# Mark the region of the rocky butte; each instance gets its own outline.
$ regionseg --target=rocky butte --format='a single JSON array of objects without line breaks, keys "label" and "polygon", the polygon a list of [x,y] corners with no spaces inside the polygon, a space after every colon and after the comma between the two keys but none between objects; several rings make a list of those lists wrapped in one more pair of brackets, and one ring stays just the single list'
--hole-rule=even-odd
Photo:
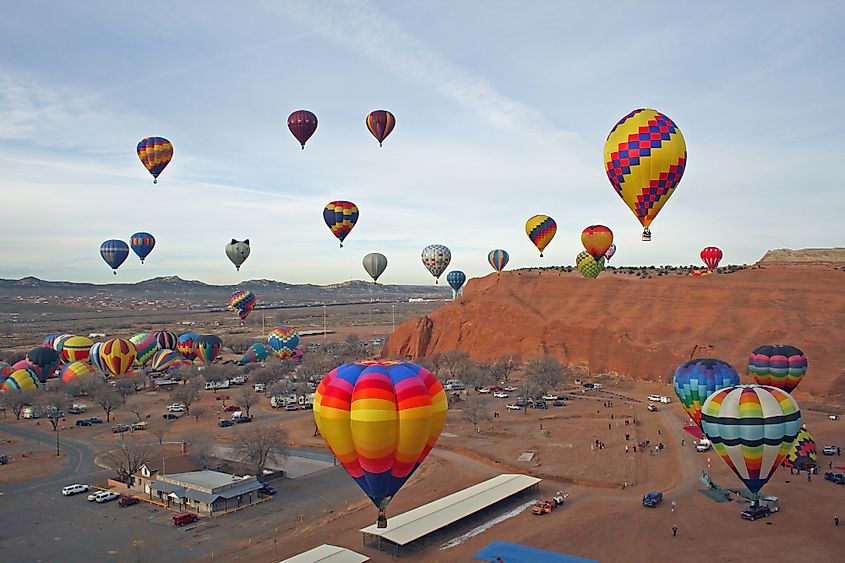
[{"label": "rocky butte", "polygon": [[845,324],[845,248],[830,249],[772,250],[753,266],[737,271],[706,276],[679,275],[677,270],[642,277],[608,270],[596,279],[584,279],[579,273],[552,269],[512,271],[469,280],[462,296],[425,317],[409,320],[398,327],[385,346],[384,355],[419,358],[454,349],[466,351],[475,361],[488,361],[508,353],[519,353],[524,360],[548,354],[571,366],[580,366],[596,374],[613,373],[641,379],[669,382],[677,366],[692,357],[716,357],[729,362],[743,375],[750,351],[759,345],[781,343],[797,345],[809,358],[808,373],[797,391],[830,398],[845,393],[845,342],[841,333]]}]

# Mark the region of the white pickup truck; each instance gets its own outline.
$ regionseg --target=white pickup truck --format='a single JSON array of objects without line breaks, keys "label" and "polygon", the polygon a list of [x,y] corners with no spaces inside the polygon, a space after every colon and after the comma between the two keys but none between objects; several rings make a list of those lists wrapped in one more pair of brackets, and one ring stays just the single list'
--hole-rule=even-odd
[{"label": "white pickup truck", "polygon": [[667,396],[665,396],[654,394],[652,394],[648,396],[648,400],[650,401],[664,403],[662,404],[667,404],[671,402],[671,398]]}]

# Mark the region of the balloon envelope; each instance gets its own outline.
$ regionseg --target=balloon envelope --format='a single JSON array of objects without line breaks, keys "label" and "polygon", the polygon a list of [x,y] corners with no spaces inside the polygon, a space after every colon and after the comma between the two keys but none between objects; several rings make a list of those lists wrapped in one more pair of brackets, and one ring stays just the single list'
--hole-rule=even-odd
[{"label": "balloon envelope", "polygon": [[451,260],[451,252],[446,246],[438,244],[433,244],[424,248],[421,255],[422,262],[432,275],[436,278],[436,282],[448,266]]},{"label": "balloon envelope", "polygon": [[83,336],[74,336],[63,341],[61,353],[61,357],[63,361],[68,362],[83,361],[88,359],[91,347],[94,343],[90,338]]},{"label": "balloon envelope", "polygon": [[509,261],[509,254],[504,250],[500,249],[496,249],[488,252],[488,261],[495,271],[500,272],[504,269]]},{"label": "balloon envelope", "polygon": [[211,364],[218,356],[222,346],[222,342],[221,338],[215,335],[202,335],[197,340],[195,346],[196,357],[204,364]]},{"label": "balloon envelope", "polygon": [[546,215],[541,214],[530,217],[526,223],[525,230],[532,243],[536,246],[540,253],[540,257],[543,257],[543,252],[554,237],[557,229],[556,222],[550,217]]},{"label": "balloon envelope", "polygon": [[673,385],[676,393],[683,407],[696,424],[701,428],[701,413],[702,405],[711,394],[718,390],[740,384],[739,373],[729,364],[721,360],[710,358],[700,358],[688,361],[677,368],[673,377]]},{"label": "balloon envelope", "polygon": [[709,396],[702,407],[701,420],[702,429],[712,443],[716,451],[752,493],[757,494],[778,468],[801,429],[801,412],[795,400],[786,392],[775,387],[758,385],[738,385],[719,390]]},{"label": "balloon envelope", "polygon": [[289,129],[293,135],[300,143],[303,150],[307,141],[314,133],[318,125],[318,121],[315,114],[307,110],[298,110],[291,113],[288,118],[288,125]]},{"label": "balloon envelope", "polygon": [[268,338],[268,345],[281,360],[291,356],[299,344],[300,338],[296,330],[290,327],[284,326],[278,326],[270,331]]},{"label": "balloon envelope", "polygon": [[236,312],[238,315],[241,321],[245,321],[254,308],[256,303],[256,298],[253,292],[246,290],[236,290],[232,295],[228,303],[228,308]]},{"label": "balloon envelope", "polygon": [[613,233],[608,227],[601,225],[593,225],[586,228],[582,231],[581,238],[582,243],[587,252],[597,261],[603,258],[613,243]]},{"label": "balloon envelope", "polygon": [[19,369],[10,374],[8,378],[4,381],[0,387],[0,392],[23,391],[21,390],[35,389],[41,386],[41,382],[37,373],[33,368],[27,368],[23,369]]},{"label": "balloon envelope", "polygon": [[59,353],[50,348],[40,346],[31,350],[26,356],[27,361],[34,367],[42,383],[46,381],[53,373],[61,361]]},{"label": "balloon envelope", "polygon": [[250,346],[244,354],[239,362],[242,365],[253,363],[261,362],[270,356],[271,352],[266,345],[259,343],[255,343]]},{"label": "balloon envelope", "polygon": [[314,397],[314,417],[321,435],[334,455],[382,514],[391,499],[424,460],[436,443],[444,424],[448,406],[444,390],[437,378],[426,369],[412,363],[388,361],[374,361],[344,364],[328,373],[319,384]]},{"label": "balloon envelope", "polygon": [[717,247],[712,246],[708,246],[701,251],[700,256],[702,260],[709,269],[712,270],[718,267],[719,263],[723,256],[722,250]]},{"label": "balloon envelope", "polygon": [[595,279],[604,269],[605,260],[603,256],[597,261],[587,251],[583,251],[576,256],[576,266],[585,278]]},{"label": "balloon envelope", "polygon": [[790,392],[799,384],[808,367],[808,360],[802,351],[795,346],[778,344],[761,346],[753,350],[749,357],[747,370],[758,384],[765,385],[771,385]]},{"label": "balloon envelope", "polygon": [[817,459],[817,448],[814,439],[808,430],[802,428],[799,432],[797,438],[793,443],[783,462],[786,467],[808,470],[818,466]]},{"label": "balloon envelope", "polygon": [[117,269],[126,259],[129,253],[129,248],[127,244],[120,240],[111,239],[106,241],[101,244],[100,251],[101,256],[106,263],[112,268],[115,274]]},{"label": "balloon envelope", "polygon": [[227,256],[236,267],[237,272],[250,253],[250,246],[249,239],[242,241],[238,241],[234,239],[231,239],[230,243],[227,244],[225,250]]},{"label": "balloon envelope", "polygon": [[89,362],[96,368],[104,375],[108,375],[108,369],[100,356],[100,352],[104,343],[98,342],[92,345],[89,351]]},{"label": "balloon envelope", "polygon": [[193,361],[196,357],[195,344],[199,337],[199,334],[192,332],[188,332],[179,336],[177,340],[177,350],[187,361]]},{"label": "balloon envelope", "polygon": [[359,216],[359,211],[357,207],[353,202],[339,200],[328,203],[324,209],[324,220],[334,236],[339,239],[341,248],[343,246],[343,242],[357,223]]},{"label": "balloon envelope", "polygon": [[373,279],[375,283],[386,268],[388,263],[386,256],[380,253],[369,253],[363,258],[362,263],[364,268]]},{"label": "balloon envelope", "polygon": [[150,361],[159,349],[154,333],[140,333],[133,336],[129,339],[135,347],[136,351],[136,365],[142,366]]},{"label": "balloon envelope", "polygon": [[158,345],[161,350],[167,349],[172,350],[176,350],[177,342],[177,336],[174,332],[166,331],[158,331],[154,333],[156,341]]},{"label": "balloon envelope", "polygon": [[100,377],[94,367],[88,363],[83,361],[74,361],[64,365],[60,373],[60,378],[63,383],[68,384],[81,383],[92,380],[96,377]]},{"label": "balloon envelope", "polygon": [[381,147],[383,142],[392,131],[394,129],[396,121],[394,116],[391,112],[384,110],[377,110],[370,113],[366,119],[366,124],[369,131],[376,139]]},{"label": "balloon envelope", "polygon": [[166,371],[185,361],[182,355],[177,351],[170,349],[161,349],[155,353],[150,363],[150,369],[155,372],[161,372]]},{"label": "balloon envelope", "polygon": [[453,270],[447,274],[447,281],[454,291],[456,292],[460,291],[466,280],[466,276],[464,272],[457,270]]},{"label": "balloon envelope", "polygon": [[609,262],[611,258],[615,255],[616,251],[616,246],[615,244],[611,244],[604,256],[607,262]]},{"label": "balloon envelope", "polygon": [[115,377],[126,374],[132,366],[136,359],[136,350],[134,345],[130,340],[118,338],[108,340],[102,344],[99,350],[100,359],[103,365],[110,374]]},{"label": "balloon envelope", "polygon": [[173,147],[169,140],[162,137],[148,137],[141,140],[137,146],[137,153],[142,163],[154,178],[154,183],[157,183],[157,178],[172,159],[173,153]]},{"label": "balloon envelope", "polygon": [[143,264],[145,259],[152,251],[155,245],[155,238],[151,234],[144,232],[139,232],[134,234],[130,238],[130,246],[134,253],[139,257],[142,264]]},{"label": "balloon envelope", "polygon": [[613,128],[609,134],[604,147],[605,171],[614,189],[644,227],[644,240],[650,240],[649,226],[676,189],[684,173],[687,159],[686,145],[680,130],[670,118],[653,109],[637,109],[622,118]]}]

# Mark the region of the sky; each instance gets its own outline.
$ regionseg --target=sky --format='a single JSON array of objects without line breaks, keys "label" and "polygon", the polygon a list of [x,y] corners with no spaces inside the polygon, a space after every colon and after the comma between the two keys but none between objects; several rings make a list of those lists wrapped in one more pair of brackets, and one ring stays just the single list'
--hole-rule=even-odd
[{"label": "sky", "polygon": [[[615,264],[698,264],[701,248],[715,244],[724,250],[723,264],[753,263],[769,249],[845,246],[845,200],[839,168],[844,157],[845,4],[838,2],[566,2],[336,1],[246,1],[240,2],[17,2],[5,7],[0,24],[0,231],[0,276],[93,282],[131,282],[168,274],[223,285],[256,278],[323,284],[366,278],[360,261],[368,252],[383,252],[390,263],[380,283],[433,283],[419,257],[426,244],[444,244],[452,250],[451,267],[472,277],[490,274],[486,253],[500,247],[511,253],[509,268],[573,264],[584,226],[606,224],[615,233]],[[612,188],[603,170],[603,144],[612,126],[632,109],[652,106],[672,118],[685,136],[689,162],[681,184],[652,225],[653,242],[640,241],[641,226]],[[143,266],[132,253],[115,276],[99,255],[99,243],[112,238],[127,240],[136,231],[152,232],[158,244]],[[154,186],[134,147],[145,136],[164,136],[174,143],[174,158]],[[341,249],[321,218],[325,203],[338,199],[354,201],[361,218]],[[555,217],[559,231],[541,259],[524,232],[525,219],[539,212]],[[316,113],[320,125],[303,152],[286,127],[287,115],[300,108]],[[381,149],[364,125],[366,114],[384,108],[396,115],[397,126]],[[238,273],[223,253],[230,239],[250,239],[252,253]]]}]

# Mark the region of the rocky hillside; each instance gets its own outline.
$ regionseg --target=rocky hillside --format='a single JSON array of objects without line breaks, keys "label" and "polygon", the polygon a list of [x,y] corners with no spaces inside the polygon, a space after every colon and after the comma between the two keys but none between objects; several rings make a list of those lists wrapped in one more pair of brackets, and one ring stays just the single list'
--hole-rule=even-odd
[{"label": "rocky hillside", "polygon": [[796,250],[783,248],[785,249],[768,250],[757,264],[764,267],[773,265],[786,266],[831,266],[840,268],[845,266],[845,248],[827,248],[805,249]]}]

